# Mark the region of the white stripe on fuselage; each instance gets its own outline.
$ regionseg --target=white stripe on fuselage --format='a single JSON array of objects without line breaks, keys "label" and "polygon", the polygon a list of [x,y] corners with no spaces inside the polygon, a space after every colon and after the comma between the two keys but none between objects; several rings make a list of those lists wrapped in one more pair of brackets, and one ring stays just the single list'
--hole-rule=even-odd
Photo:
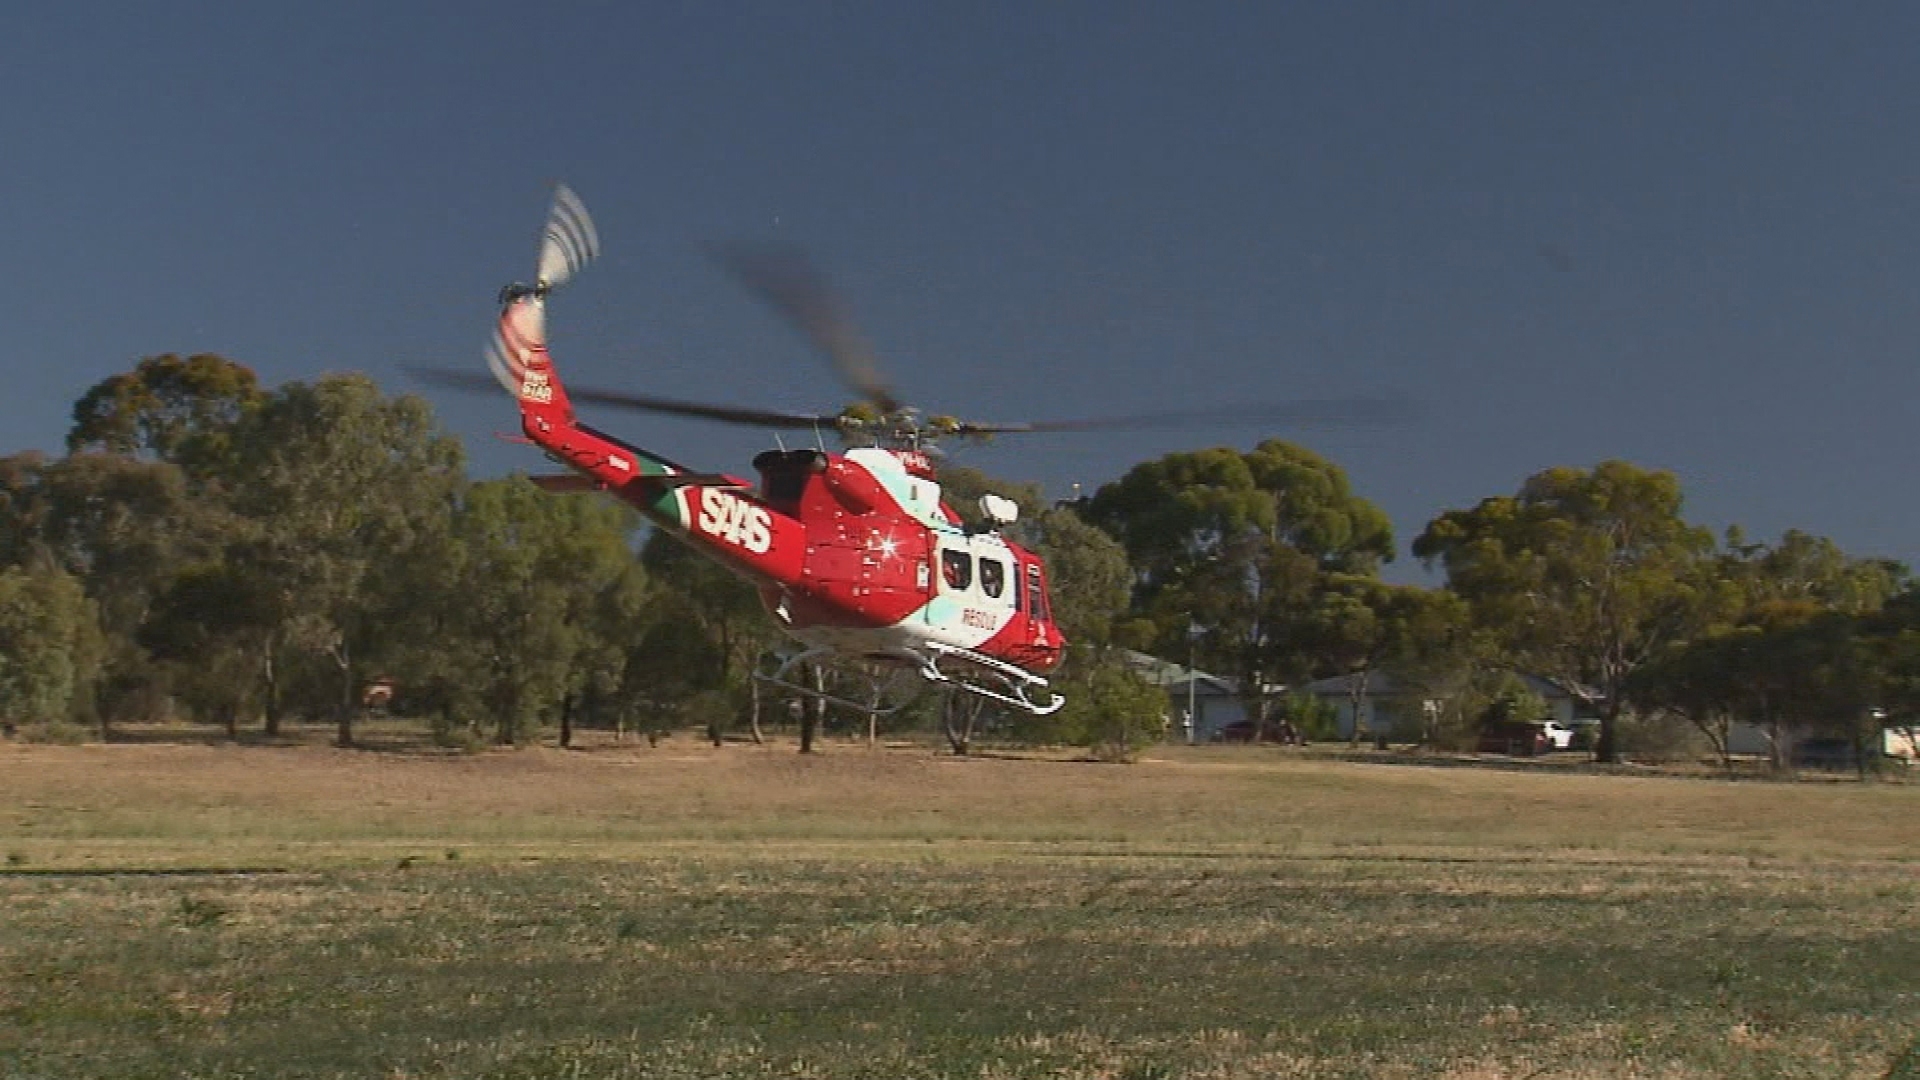
[{"label": "white stripe on fuselage", "polygon": [[940,489],[937,483],[912,476],[891,452],[877,447],[858,447],[847,450],[844,457],[867,471],[908,516],[936,530],[954,528],[941,510]]}]

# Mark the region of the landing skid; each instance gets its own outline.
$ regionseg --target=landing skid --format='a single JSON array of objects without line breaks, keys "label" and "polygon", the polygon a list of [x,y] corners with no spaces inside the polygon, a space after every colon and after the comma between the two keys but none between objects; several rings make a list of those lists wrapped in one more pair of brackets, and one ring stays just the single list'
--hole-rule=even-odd
[{"label": "landing skid", "polygon": [[[926,646],[931,655],[923,658],[919,674],[928,681],[949,686],[1040,716],[1048,715],[1064,707],[1065,698],[1049,691],[1050,701],[1036,702],[1028,696],[1029,691],[1046,690],[1048,681],[1016,666],[975,651],[930,641]],[[943,660],[959,661],[955,671],[943,670],[940,665]]]},{"label": "landing skid", "polygon": [[[1047,689],[1047,680],[1006,662],[976,651],[929,641],[926,655],[910,650],[875,658],[909,665],[924,682],[960,690],[1040,717],[1063,708],[1066,699],[1049,691],[1049,701],[1035,701],[1029,693]],[[793,680],[789,674],[805,663],[843,664],[848,654],[828,646],[814,646],[786,657],[772,673],[753,672],[755,680],[815,700],[822,700],[863,714],[890,715],[913,701],[911,694],[892,704],[855,701]]]}]

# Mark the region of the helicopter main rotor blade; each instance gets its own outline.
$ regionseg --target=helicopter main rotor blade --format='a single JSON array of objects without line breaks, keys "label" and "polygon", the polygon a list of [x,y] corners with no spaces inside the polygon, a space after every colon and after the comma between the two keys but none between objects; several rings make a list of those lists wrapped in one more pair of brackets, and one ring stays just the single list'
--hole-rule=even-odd
[{"label": "helicopter main rotor blade", "polygon": [[[793,412],[714,404],[567,384],[567,395],[575,403],[601,405],[664,414],[686,416],[726,423],[764,428],[802,430],[839,427],[842,419],[836,415]],[[413,367],[406,370],[421,379],[464,390],[489,391],[494,388],[494,379],[478,373],[440,368]]]},{"label": "helicopter main rotor blade", "polygon": [[875,354],[825,277],[804,255],[795,249],[734,244],[720,247],[716,254],[728,271],[745,287],[792,324],[833,361],[843,379],[885,415],[900,411],[904,405],[881,375]]},{"label": "helicopter main rotor blade", "polygon": [[1119,416],[1049,421],[1002,423],[954,422],[947,431],[959,436],[1111,430],[1142,430],[1203,425],[1216,426],[1273,425],[1291,427],[1346,427],[1391,425],[1412,422],[1419,414],[1412,401],[1404,396],[1386,395],[1302,400],[1276,403],[1159,411]]}]

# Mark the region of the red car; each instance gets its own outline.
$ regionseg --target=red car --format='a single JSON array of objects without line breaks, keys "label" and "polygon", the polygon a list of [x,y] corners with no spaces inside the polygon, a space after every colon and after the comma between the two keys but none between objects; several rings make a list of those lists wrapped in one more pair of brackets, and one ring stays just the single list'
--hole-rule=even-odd
[{"label": "red car", "polygon": [[1227,724],[1214,733],[1212,741],[1227,743],[1249,743],[1253,741],[1256,733],[1254,722],[1247,720],[1239,720]]},{"label": "red car", "polygon": [[1476,746],[1477,752],[1521,756],[1533,756],[1547,753],[1553,749],[1553,739],[1547,734],[1546,725],[1537,723],[1508,723],[1488,726],[1482,733]]},{"label": "red car", "polygon": [[1284,744],[1298,741],[1297,737],[1292,737],[1287,723],[1270,721],[1264,733],[1258,732],[1254,721],[1244,719],[1229,723],[1214,733],[1212,741],[1226,743],[1252,743],[1256,741],[1279,744]]}]

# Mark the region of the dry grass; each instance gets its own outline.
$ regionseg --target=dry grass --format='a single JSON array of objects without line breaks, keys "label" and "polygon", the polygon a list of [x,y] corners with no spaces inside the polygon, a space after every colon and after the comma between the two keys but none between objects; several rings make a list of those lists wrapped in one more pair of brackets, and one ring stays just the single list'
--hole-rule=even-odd
[{"label": "dry grass", "polygon": [[[1265,749],[1174,749],[1133,768],[1046,760],[951,760],[912,746],[874,751],[835,743],[810,760],[782,746],[710,748],[683,737],[660,746],[461,755],[207,746],[0,746],[0,826],[13,871],[0,881],[0,1076],[213,1076],[1536,1077],[1894,1077],[1920,1030],[1920,865],[1913,842],[1920,787],[1882,784],[1769,784],[1320,762]],[[242,875],[113,873],[224,867],[274,870]]]},{"label": "dry grass", "polygon": [[1039,843],[1105,848],[1401,853],[1504,852],[1601,859],[1652,854],[1879,860],[1914,856],[1920,788],[1892,784],[1740,783],[1516,771],[1321,762],[1268,751],[1170,748],[1133,767],[1037,758],[953,759],[911,745],[880,749],[837,745],[806,759],[786,745],[710,747],[683,737],[656,748],[607,746],[584,752],[541,749],[466,755],[189,745],[0,746],[0,821],[8,825],[9,846],[42,867],[150,859],[157,864],[383,857],[392,846],[440,843],[583,854],[715,841],[912,846],[930,840],[989,847]]}]

